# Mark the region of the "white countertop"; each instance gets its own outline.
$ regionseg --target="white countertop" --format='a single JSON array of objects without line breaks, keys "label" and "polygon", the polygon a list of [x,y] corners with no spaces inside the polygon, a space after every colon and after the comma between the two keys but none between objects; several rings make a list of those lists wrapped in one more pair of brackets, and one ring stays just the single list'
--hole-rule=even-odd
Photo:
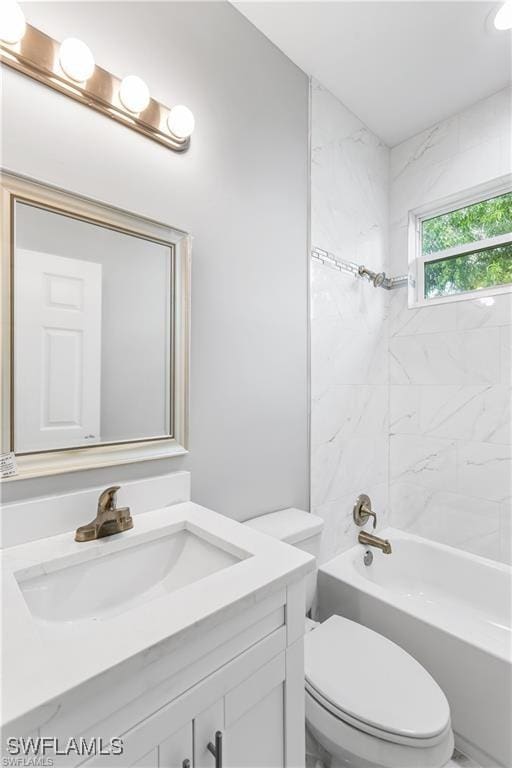
[{"label": "white countertop", "polygon": [[[116,665],[170,638],[180,643],[184,642],[196,632],[217,626],[230,606],[244,607],[262,599],[285,584],[302,578],[314,568],[314,557],[253,529],[191,502],[185,502],[137,515],[133,530],[88,543],[76,543],[71,532],[2,550],[3,645],[2,649],[3,691],[2,723],[11,722]],[[236,554],[242,551],[250,555],[233,565],[175,591],[138,604],[129,610],[107,618],[89,618],[71,622],[44,621],[33,616],[26,603],[15,575],[20,569],[35,575],[47,573],[50,567],[61,568],[68,560],[74,564],[121,550],[136,543],[155,538],[155,532],[165,535],[188,526],[198,526],[204,536]]]}]

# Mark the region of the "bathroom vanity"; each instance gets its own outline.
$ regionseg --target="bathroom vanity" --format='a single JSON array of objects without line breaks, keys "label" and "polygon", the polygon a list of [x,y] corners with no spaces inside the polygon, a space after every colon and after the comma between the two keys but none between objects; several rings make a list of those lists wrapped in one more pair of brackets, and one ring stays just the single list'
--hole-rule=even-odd
[{"label": "bathroom vanity", "polygon": [[[7,547],[2,551],[5,641],[3,650],[4,694],[2,743],[5,757],[9,738],[47,737],[51,744],[46,754],[56,765],[163,766],[170,768],[204,768],[301,766],[304,761],[303,650],[305,579],[315,563],[311,556],[187,500],[146,512],[135,504],[134,529],[93,542],[76,543],[72,531]],[[100,742],[108,754],[55,754],[55,747],[65,752],[71,739]],[[92,490],[52,498],[52,505],[82,510],[92,499]],[[46,503],[44,499],[16,505],[27,519]],[[126,500],[142,495],[135,481],[122,489]],[[6,505],[6,527],[13,510]]]},{"label": "bathroom vanity", "polygon": [[[303,651],[305,579],[314,566],[313,557],[190,501],[190,478],[187,472],[119,484],[119,520],[108,520],[116,490],[116,466],[181,455],[188,451],[188,386],[191,236],[180,229],[12,174],[2,173],[2,303],[13,322],[2,323],[3,366],[9,386],[3,386],[1,444],[15,470],[1,480],[10,483],[86,469],[111,468],[106,486],[3,505],[2,513],[3,669],[2,748],[4,757],[40,765],[165,766],[169,768],[222,768],[300,766],[304,761]],[[102,525],[117,523],[105,538],[96,538]]]}]

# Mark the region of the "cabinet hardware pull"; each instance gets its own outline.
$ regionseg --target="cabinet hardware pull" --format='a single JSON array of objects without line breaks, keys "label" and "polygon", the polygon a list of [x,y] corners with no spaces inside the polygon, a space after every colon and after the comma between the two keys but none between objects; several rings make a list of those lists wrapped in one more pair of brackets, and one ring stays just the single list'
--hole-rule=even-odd
[{"label": "cabinet hardware pull", "polygon": [[182,763],[182,768],[191,768],[191,764],[189,759],[184,759]]},{"label": "cabinet hardware pull", "polygon": [[215,758],[215,768],[222,768],[222,732],[218,730],[215,734],[215,745],[211,742],[208,743],[207,748],[210,752]]}]

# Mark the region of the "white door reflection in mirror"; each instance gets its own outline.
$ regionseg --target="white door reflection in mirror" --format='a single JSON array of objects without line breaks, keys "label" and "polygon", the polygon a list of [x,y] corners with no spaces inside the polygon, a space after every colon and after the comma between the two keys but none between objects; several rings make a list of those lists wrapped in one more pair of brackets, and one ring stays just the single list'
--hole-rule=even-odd
[{"label": "white door reflection in mirror", "polygon": [[15,334],[14,362],[15,382],[15,451],[28,452],[100,443],[101,321],[102,264],[29,250],[18,249],[16,253],[14,280]]},{"label": "white door reflection in mirror", "polygon": [[142,440],[169,438],[173,433],[172,389],[173,335],[173,249],[170,244],[17,200],[15,208],[15,235],[13,259],[14,308],[13,358],[14,450],[17,455]]}]

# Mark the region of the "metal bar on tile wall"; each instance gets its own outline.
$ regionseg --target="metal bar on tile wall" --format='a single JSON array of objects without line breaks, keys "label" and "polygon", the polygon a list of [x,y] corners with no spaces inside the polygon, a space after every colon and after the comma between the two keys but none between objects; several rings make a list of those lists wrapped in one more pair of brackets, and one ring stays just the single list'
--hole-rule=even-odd
[{"label": "metal bar on tile wall", "polygon": [[408,276],[387,277],[385,272],[376,273],[363,265],[359,265],[354,262],[344,259],[328,251],[317,247],[313,247],[311,253],[312,258],[338,271],[360,278],[365,278],[376,287],[382,287],[389,290],[403,286],[408,284]]}]

